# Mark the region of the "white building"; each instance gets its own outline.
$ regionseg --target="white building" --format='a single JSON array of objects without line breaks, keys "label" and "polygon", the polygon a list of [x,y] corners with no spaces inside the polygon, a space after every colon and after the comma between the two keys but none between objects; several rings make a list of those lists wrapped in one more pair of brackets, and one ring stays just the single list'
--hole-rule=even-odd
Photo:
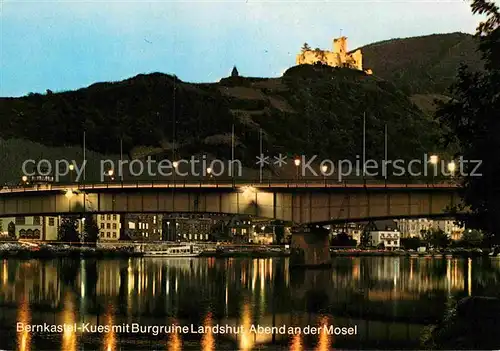
[{"label": "white building", "polygon": [[14,217],[0,218],[0,236],[9,236],[9,226],[12,228],[17,239],[23,239],[44,240],[53,241],[58,240],[59,217],[50,217],[33,216],[29,217]]},{"label": "white building", "polygon": [[383,244],[386,249],[395,249],[400,247],[400,241],[401,233],[398,231],[370,231],[370,246],[376,247]]},{"label": "white building", "polygon": [[424,218],[419,218],[417,219],[401,219],[396,221],[398,224],[398,228],[403,238],[412,237],[417,237],[421,238],[421,231],[426,231],[432,229],[442,229],[445,233],[449,234],[452,240],[459,240],[463,233],[464,229],[456,224],[454,220],[435,220]]},{"label": "white building", "polygon": [[97,223],[99,230],[99,240],[108,241],[113,240],[117,240],[120,238],[121,224],[120,215],[114,214],[103,214],[97,216]]}]

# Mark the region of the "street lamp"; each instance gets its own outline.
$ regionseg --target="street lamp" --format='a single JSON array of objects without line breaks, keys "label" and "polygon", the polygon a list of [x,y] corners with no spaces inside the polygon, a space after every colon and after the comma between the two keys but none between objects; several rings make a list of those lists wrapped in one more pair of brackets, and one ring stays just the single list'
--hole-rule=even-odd
[{"label": "street lamp", "polygon": [[114,171],[115,170],[111,169],[106,173],[110,178],[110,180],[114,180]]},{"label": "street lamp", "polygon": [[167,223],[167,242],[168,240],[171,236],[170,231],[170,221],[165,222]]},{"label": "street lamp", "polygon": [[429,159],[429,162],[434,166],[432,176],[433,183],[434,183],[434,179],[437,168],[436,166],[437,166],[439,159],[437,155],[431,155]]},{"label": "street lamp", "polygon": [[23,175],[21,179],[22,179],[22,182],[26,183],[28,181],[28,177],[25,175]]},{"label": "street lamp", "polygon": [[177,170],[179,163],[178,161],[174,161],[173,164],[174,169],[173,176],[174,181],[175,183],[175,178]]},{"label": "street lamp", "polygon": [[326,183],[326,173],[328,169],[328,166],[326,165],[322,165],[321,168],[321,172],[322,172],[325,183]]},{"label": "street lamp", "polygon": [[73,164],[70,164],[68,168],[70,172],[70,180],[72,184],[73,182],[73,172],[75,168]]},{"label": "street lamp", "polygon": [[300,159],[298,158],[297,157],[294,161],[294,163],[296,167],[296,178],[298,182],[299,176],[299,167],[301,163]]},{"label": "street lamp", "polygon": [[448,170],[452,175],[453,176],[456,170],[456,165],[454,161],[452,161],[448,163]]},{"label": "street lamp", "polygon": [[212,177],[212,168],[208,167],[206,170],[207,174],[209,178],[209,181]]}]

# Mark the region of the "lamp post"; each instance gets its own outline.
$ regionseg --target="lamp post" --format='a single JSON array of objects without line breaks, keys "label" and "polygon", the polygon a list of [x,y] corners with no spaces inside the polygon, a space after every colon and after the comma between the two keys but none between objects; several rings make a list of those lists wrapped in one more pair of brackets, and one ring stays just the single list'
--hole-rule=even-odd
[{"label": "lamp post", "polygon": [[299,167],[301,163],[300,159],[298,158],[297,157],[294,161],[294,163],[296,167],[296,179],[298,182],[299,176]]},{"label": "lamp post", "polygon": [[70,182],[73,183],[73,172],[75,168],[73,164],[70,164],[68,168],[69,168],[70,174]]},{"label": "lamp post", "polygon": [[172,164],[174,168],[173,175],[173,179],[175,184],[175,182],[176,174],[179,163],[178,161],[174,161]]},{"label": "lamp post", "polygon": [[439,161],[439,157],[436,155],[431,155],[429,159],[429,161],[433,166],[433,168],[432,179],[434,185],[436,169],[436,168]]},{"label": "lamp post", "polygon": [[83,244],[84,240],[85,221],[85,217],[84,216],[81,220],[81,227],[82,225],[80,236],[80,243]]},{"label": "lamp post", "polygon": [[111,169],[106,173],[107,175],[108,177],[109,175],[110,180],[114,180],[114,171],[115,170]]},{"label": "lamp post", "polygon": [[207,169],[206,171],[209,179],[210,181],[212,177],[212,170],[210,167],[208,168]]},{"label": "lamp post", "polygon": [[171,236],[170,231],[170,221],[165,222],[167,223],[167,242],[168,240]]},{"label": "lamp post", "polygon": [[449,171],[452,178],[454,177],[456,169],[456,165],[454,161],[450,161],[452,162],[449,162],[447,166],[448,170]]},{"label": "lamp post", "polygon": [[323,165],[322,164],[321,169],[323,176],[325,184],[326,186],[326,173],[328,169],[328,166],[327,165]]}]

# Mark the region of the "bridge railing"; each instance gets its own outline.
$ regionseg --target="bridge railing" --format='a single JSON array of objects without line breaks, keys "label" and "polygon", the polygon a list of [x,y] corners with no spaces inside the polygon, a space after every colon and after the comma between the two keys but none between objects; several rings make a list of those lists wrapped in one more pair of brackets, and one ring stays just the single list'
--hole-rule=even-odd
[{"label": "bridge railing", "polygon": [[252,179],[240,179],[222,180],[215,179],[198,181],[190,180],[150,181],[136,181],[130,182],[112,181],[96,183],[59,183],[11,186],[6,186],[0,189],[0,193],[40,191],[61,190],[123,189],[146,188],[157,188],[161,189],[168,188],[238,188],[246,187],[259,188],[389,188],[457,188],[457,183],[452,180],[442,181],[414,181],[410,182],[406,181],[394,182],[395,181],[374,180],[346,179],[340,182],[335,180],[327,179],[322,180],[314,179],[276,179],[263,181]]}]

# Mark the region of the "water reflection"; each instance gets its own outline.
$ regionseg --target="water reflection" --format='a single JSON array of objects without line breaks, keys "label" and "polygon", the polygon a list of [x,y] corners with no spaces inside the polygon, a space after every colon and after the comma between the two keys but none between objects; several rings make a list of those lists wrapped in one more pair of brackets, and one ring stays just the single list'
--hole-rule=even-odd
[{"label": "water reflection", "polygon": [[105,351],[116,351],[117,349],[117,342],[116,338],[115,329],[111,326],[115,326],[115,322],[113,314],[114,313],[112,305],[108,305],[108,309],[106,315],[106,326],[111,327],[106,330],[104,338],[104,347]]},{"label": "water reflection", "polygon": [[322,318],[321,316],[319,323],[319,327],[322,328],[320,333],[319,334],[319,338],[318,343],[316,349],[316,351],[329,351],[332,343],[331,340],[331,336],[326,329],[330,324],[328,320],[328,317],[324,316]]},{"label": "water reflection", "polygon": [[[172,328],[175,330],[169,334],[169,338],[167,346],[167,350],[172,351],[178,351],[182,350],[182,340],[177,330],[177,328]],[[174,325],[179,325],[176,320],[173,324]]]},{"label": "water reflection", "polygon": [[201,342],[202,350],[203,351],[214,351],[215,349],[215,341],[211,328],[213,325],[212,317],[212,313],[208,312],[204,320],[203,326],[209,328],[209,330],[203,334]]},{"label": "water reflection", "polygon": [[62,316],[62,320],[59,324],[63,326],[62,343],[62,349],[65,351],[76,351],[77,347],[76,324],[75,312],[74,299],[73,294],[69,293],[65,293],[64,304],[64,308]]},{"label": "water reflection", "polygon": [[[443,316],[448,299],[471,295],[494,295],[500,286],[500,260],[400,258],[338,258],[332,270],[290,271],[286,259],[194,259],[58,260],[42,261],[2,260],[0,272],[0,301],[2,330],[10,330],[19,322],[37,324],[49,321],[70,326],[79,323],[118,325],[133,323],[144,325],[169,325],[173,319],[178,325],[213,326],[217,325],[244,326],[242,333],[219,334],[215,333],[161,335],[158,339],[147,338],[133,348],[148,349],[163,342],[168,349],[181,350],[184,344],[195,344],[203,350],[272,348],[273,344],[286,345],[292,350],[312,349],[323,350],[346,347],[383,348],[416,348],[422,327]],[[135,345],[135,336],[109,331],[92,339],[86,333],[80,334],[68,326],[47,349],[75,350],[88,342],[101,350],[118,350],[124,344]],[[359,336],[335,336],[324,333],[316,335],[252,333],[250,327],[259,325],[267,327],[321,325],[326,324],[341,326],[358,325]],[[42,333],[19,332],[15,342],[18,350],[31,350],[52,341],[43,339]],[[0,348],[14,348],[6,336],[0,339]]]},{"label": "water reflection", "polygon": [[252,318],[249,304],[246,302],[244,302],[242,307],[241,320],[242,332],[240,336],[240,345],[239,343],[240,350],[245,351],[251,350],[254,344],[254,335],[251,331],[252,322]]},{"label": "water reflection", "polygon": [[302,351],[303,349],[302,338],[302,334],[296,334],[292,336],[290,344],[290,351]]},{"label": "water reflection", "polygon": [[[18,309],[17,322],[24,326],[31,324],[31,315],[27,299],[23,296],[20,301]],[[31,333],[27,331],[24,327],[23,330],[17,334],[17,342],[18,350],[23,351],[29,351],[31,348]]]}]

